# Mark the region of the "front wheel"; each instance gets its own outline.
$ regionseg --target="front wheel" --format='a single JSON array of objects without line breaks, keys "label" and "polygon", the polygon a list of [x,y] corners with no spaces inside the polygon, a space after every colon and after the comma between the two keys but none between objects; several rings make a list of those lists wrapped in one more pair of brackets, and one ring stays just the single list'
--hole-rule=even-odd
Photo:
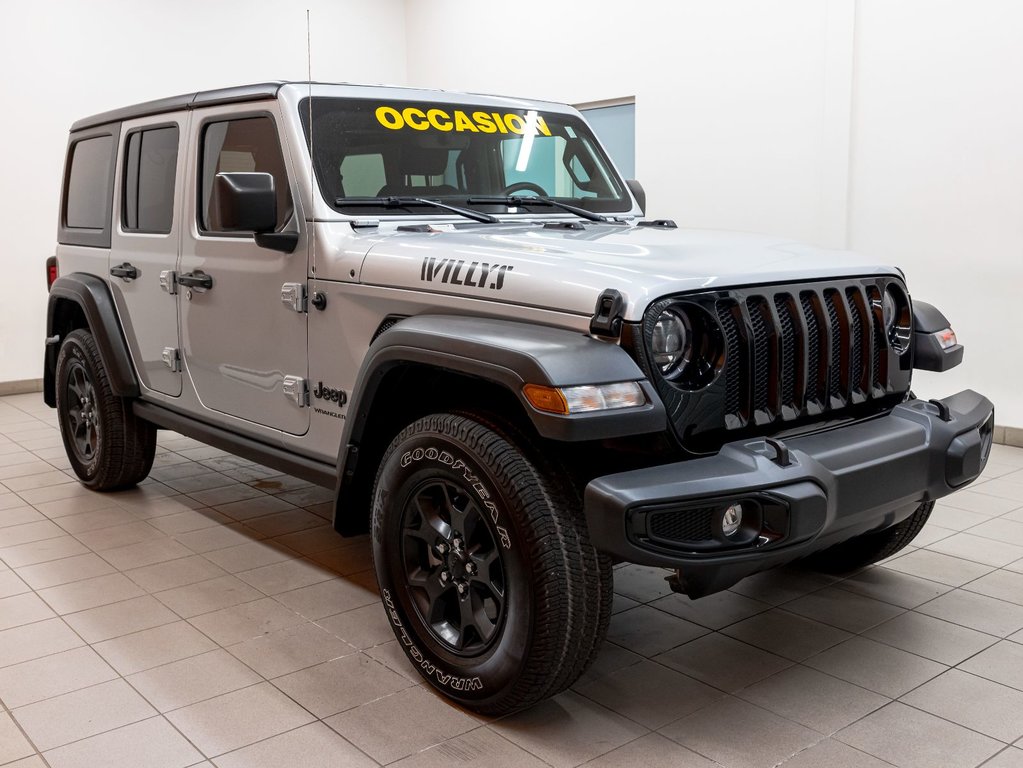
[{"label": "front wheel", "polygon": [[807,559],[808,564],[820,571],[839,573],[846,572],[881,561],[899,552],[913,540],[928,520],[934,505],[932,501],[921,503],[912,514],[901,522],[884,530],[866,533],[831,547],[813,555]]},{"label": "front wheel", "polygon": [[422,676],[435,688],[464,706],[487,715],[505,714],[527,707],[570,686],[587,667],[606,633],[611,593],[611,565],[590,544],[577,493],[521,438],[475,418],[441,413],[415,421],[395,438],[383,456],[373,495],[373,544],[376,572],[387,615],[401,647]]},{"label": "front wheel", "polygon": [[130,487],[145,478],[152,467],[156,445],[156,430],[153,425],[137,417],[132,410],[131,402],[114,394],[94,338],[88,330],[80,329],[68,334],[61,346],[56,365],[56,403],[60,428],[67,455],[73,470],[86,487],[101,491]]}]

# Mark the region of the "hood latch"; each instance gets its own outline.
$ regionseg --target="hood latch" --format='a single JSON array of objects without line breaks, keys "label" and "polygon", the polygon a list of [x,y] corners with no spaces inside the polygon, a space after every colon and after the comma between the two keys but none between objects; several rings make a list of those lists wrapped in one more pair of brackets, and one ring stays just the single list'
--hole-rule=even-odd
[{"label": "hood latch", "polygon": [[615,289],[605,289],[600,295],[597,300],[594,314],[591,319],[590,326],[591,334],[607,338],[619,338],[621,333],[622,317],[625,307],[625,302],[621,293]]}]

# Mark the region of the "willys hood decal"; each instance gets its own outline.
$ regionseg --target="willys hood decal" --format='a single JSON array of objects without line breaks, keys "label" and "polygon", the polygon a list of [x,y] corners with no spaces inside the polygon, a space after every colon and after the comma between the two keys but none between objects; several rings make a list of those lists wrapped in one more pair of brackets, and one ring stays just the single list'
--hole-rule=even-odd
[{"label": "willys hood decal", "polygon": [[585,224],[579,229],[545,227],[541,225],[511,224],[421,232],[397,231],[378,240],[367,253],[360,276],[363,283],[460,295],[588,315],[593,313],[597,297],[606,288],[618,289],[627,300],[626,320],[637,320],[652,301],[668,294],[773,282],[792,282],[879,273],[896,274],[892,267],[878,265],[849,252],[814,248],[776,237],[702,230],[667,230],[608,224]]}]

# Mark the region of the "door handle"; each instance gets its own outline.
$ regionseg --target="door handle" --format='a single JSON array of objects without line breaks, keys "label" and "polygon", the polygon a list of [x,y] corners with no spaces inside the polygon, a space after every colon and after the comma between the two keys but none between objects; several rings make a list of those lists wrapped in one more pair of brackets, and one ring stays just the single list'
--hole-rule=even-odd
[{"label": "door handle", "polygon": [[213,288],[213,280],[212,276],[200,271],[196,271],[183,274],[178,276],[177,281],[181,286],[209,289]]},{"label": "door handle", "polygon": [[137,268],[129,263],[125,262],[117,266],[110,268],[110,274],[113,276],[118,277],[127,282],[138,278],[139,274]]}]

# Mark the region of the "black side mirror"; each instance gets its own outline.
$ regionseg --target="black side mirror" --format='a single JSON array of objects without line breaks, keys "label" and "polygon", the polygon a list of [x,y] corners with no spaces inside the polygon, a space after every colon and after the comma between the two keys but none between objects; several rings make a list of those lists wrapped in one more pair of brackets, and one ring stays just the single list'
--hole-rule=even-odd
[{"label": "black side mirror", "polygon": [[220,222],[223,229],[227,231],[241,231],[259,233],[273,232],[277,225],[276,196],[274,178],[270,173],[234,172],[232,173],[218,173],[215,177],[213,194],[219,206]]},{"label": "black side mirror", "polygon": [[645,215],[646,207],[646,198],[645,191],[639,181],[634,179],[626,181],[628,187],[640,207],[641,213]]}]

